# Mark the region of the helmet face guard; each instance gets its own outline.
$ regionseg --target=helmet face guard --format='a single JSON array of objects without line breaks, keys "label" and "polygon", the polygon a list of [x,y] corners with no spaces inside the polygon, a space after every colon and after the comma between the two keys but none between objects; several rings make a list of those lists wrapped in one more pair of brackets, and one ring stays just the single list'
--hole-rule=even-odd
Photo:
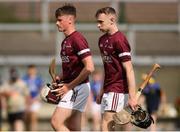
[{"label": "helmet face guard", "polygon": [[146,111],[144,110],[139,106],[138,106],[137,110],[133,112],[132,113],[132,118],[131,123],[138,127],[146,129],[153,123],[154,123],[154,121],[150,114]]}]

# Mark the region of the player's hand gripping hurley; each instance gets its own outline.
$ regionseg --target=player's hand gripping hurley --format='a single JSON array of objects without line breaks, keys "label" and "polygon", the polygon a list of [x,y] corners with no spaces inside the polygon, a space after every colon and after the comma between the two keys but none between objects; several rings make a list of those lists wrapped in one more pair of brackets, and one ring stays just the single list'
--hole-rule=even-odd
[{"label": "player's hand gripping hurley", "polygon": [[[136,119],[134,118],[139,118],[137,119],[141,118],[139,113],[143,114],[142,113],[145,115],[143,116],[150,116],[146,111],[142,110],[140,106],[138,106],[138,110],[134,112],[133,111],[130,107],[131,106],[126,106],[124,109],[119,112],[115,114],[114,114],[113,118],[116,124],[122,124],[120,125],[126,124],[130,122],[136,125],[136,121],[135,123]],[[137,101],[140,96],[143,90],[146,86],[153,74],[156,70],[160,68],[160,65],[156,64],[155,63],[153,67],[145,79],[140,86],[136,94]],[[149,124],[145,124],[145,123],[143,122],[144,124],[142,125],[140,126],[138,126],[139,124],[136,126],[140,127],[142,128],[148,126]],[[146,121],[145,122],[148,120],[148,122],[152,123],[150,122],[152,121],[149,121],[150,119],[146,119]],[[141,122],[144,119],[140,119]],[[147,117],[150,118],[152,117]],[[142,117],[144,118],[146,117]]]},{"label": "player's hand gripping hurley", "polygon": [[[58,104],[61,98],[56,96],[57,95],[53,92],[51,92],[55,89],[51,83],[47,83],[45,87],[43,87],[40,94],[43,101],[47,102],[48,103],[54,104]],[[56,80],[56,74],[55,70],[56,64],[55,59],[54,57],[51,61],[50,65],[49,66],[49,73],[52,79],[52,80],[54,84],[55,82],[60,85],[60,81],[58,80]],[[62,85],[63,87],[63,84]]]}]

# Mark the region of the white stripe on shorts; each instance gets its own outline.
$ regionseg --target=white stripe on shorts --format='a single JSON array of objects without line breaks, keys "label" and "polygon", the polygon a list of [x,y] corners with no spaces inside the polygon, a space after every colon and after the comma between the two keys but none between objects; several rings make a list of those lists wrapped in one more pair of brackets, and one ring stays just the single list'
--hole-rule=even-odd
[{"label": "white stripe on shorts", "polygon": [[128,94],[120,93],[108,92],[110,93],[104,93],[102,98],[101,105],[101,112],[104,113],[106,111],[113,111],[118,112],[123,109],[126,105],[128,100]]},{"label": "white stripe on shorts", "polygon": [[112,111],[116,111],[118,106],[119,95],[116,93],[114,93],[113,98],[111,109]]}]

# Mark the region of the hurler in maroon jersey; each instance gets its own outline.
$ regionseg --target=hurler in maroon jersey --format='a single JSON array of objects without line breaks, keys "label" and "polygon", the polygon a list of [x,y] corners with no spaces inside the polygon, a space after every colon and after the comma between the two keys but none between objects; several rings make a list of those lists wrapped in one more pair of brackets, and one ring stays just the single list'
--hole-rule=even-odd
[{"label": "hurler in maroon jersey", "polygon": [[61,98],[52,116],[51,121],[52,126],[55,131],[81,131],[81,121],[82,113],[86,104],[89,95],[90,89],[88,78],[89,74],[94,71],[94,67],[91,55],[91,53],[86,40],[75,28],[76,10],[74,6],[68,4],[61,7],[57,9],[55,13],[56,19],[56,24],[59,31],[64,33],[65,37],[61,45],[61,50],[60,54],[62,62],[62,75],[56,78],[63,81],[63,85],[62,87],[56,82],[52,83],[54,87],[59,87],[52,91],[56,93],[56,96],[60,96]]},{"label": "hurler in maroon jersey", "polygon": [[102,8],[97,11],[95,16],[97,20],[97,25],[100,30],[101,31],[106,33],[99,38],[99,43],[98,43],[102,58],[104,66],[105,77],[104,78],[104,85],[97,99],[97,103],[101,103],[102,109],[103,118],[102,119],[102,129],[103,131],[107,131],[118,130],[117,126],[113,124],[113,120],[112,117],[115,112],[120,112],[118,111],[122,110],[125,105],[130,105],[132,109],[135,109],[136,104],[137,106],[137,101],[135,95],[135,86],[136,88],[135,81],[134,72],[131,60],[130,47],[130,46],[124,34],[119,31],[116,22],[117,18],[115,10],[111,7],[104,7],[106,8]]},{"label": "hurler in maroon jersey", "polygon": [[[79,32],[75,31],[74,32],[70,34],[70,35],[66,37],[62,43],[61,48],[61,57],[62,63],[63,79],[62,79],[64,83],[68,83],[74,80],[80,73],[84,67],[84,65],[82,61],[85,58],[92,55],[91,54],[90,49],[89,50],[88,44],[84,37]],[[89,82],[88,77],[87,77],[81,82],[79,83],[84,83]]]}]

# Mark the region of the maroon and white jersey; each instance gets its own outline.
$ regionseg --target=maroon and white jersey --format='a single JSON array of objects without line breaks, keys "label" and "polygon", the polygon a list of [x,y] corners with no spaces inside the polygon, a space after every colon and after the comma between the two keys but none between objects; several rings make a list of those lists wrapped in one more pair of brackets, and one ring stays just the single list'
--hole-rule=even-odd
[{"label": "maroon and white jersey", "polygon": [[[90,48],[89,50],[88,44],[86,40],[79,32],[75,31],[64,39],[61,45],[61,53],[60,53],[62,61],[63,82],[67,83],[71,82],[73,80],[79,75],[81,71],[84,67],[84,65],[82,61],[84,58],[91,55]],[[86,78],[82,83],[88,82],[88,78]]]},{"label": "maroon and white jersey", "polygon": [[102,58],[104,65],[105,76],[104,85],[104,92],[106,93],[111,92],[124,93],[128,93],[128,86],[127,82],[126,73],[124,69],[123,68],[122,62],[128,61],[131,60],[130,50],[130,46],[124,34],[118,31],[112,35],[105,34],[99,38],[99,46]]}]

